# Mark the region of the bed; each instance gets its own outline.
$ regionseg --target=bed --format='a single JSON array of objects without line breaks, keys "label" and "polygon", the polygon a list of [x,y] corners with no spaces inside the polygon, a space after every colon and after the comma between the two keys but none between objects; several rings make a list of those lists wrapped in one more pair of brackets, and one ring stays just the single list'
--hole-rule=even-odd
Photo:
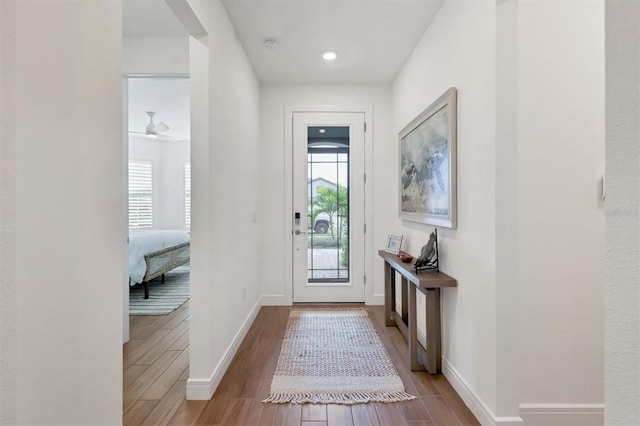
[{"label": "bed", "polygon": [[130,230],[128,248],[129,279],[130,287],[139,284],[144,285],[144,298],[149,299],[149,281],[160,276],[164,277],[165,273],[177,267],[188,263],[190,259],[190,234],[186,231],[162,230]]}]

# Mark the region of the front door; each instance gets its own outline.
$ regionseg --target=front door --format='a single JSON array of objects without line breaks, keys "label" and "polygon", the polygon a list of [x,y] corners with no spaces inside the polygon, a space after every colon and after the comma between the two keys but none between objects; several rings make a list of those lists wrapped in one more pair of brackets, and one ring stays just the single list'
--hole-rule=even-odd
[{"label": "front door", "polygon": [[295,112],[293,116],[293,272],[293,301],[297,303],[332,302],[364,302],[364,129],[364,113]]}]

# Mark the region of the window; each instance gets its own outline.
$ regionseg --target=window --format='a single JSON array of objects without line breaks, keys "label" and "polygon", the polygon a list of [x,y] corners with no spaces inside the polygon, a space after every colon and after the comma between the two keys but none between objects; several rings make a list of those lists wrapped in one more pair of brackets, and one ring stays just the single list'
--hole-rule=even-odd
[{"label": "window", "polygon": [[190,223],[191,201],[191,176],[190,163],[186,162],[184,165],[184,176],[185,208],[185,226],[188,230],[190,227]]},{"label": "window", "polygon": [[309,126],[308,131],[308,149],[307,166],[309,219],[308,250],[308,283],[349,283],[349,241],[348,237],[349,219],[349,163],[350,147],[349,143],[350,131],[347,126],[333,126],[313,127]]},{"label": "window", "polygon": [[129,204],[128,208],[129,216],[129,228],[136,229],[151,229],[153,226],[153,194],[152,163],[149,161],[129,161]]}]

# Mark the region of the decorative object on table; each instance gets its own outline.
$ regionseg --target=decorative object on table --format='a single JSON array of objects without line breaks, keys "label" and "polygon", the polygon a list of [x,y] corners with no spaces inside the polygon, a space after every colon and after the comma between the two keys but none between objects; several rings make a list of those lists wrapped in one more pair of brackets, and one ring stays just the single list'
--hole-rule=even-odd
[{"label": "decorative object on table", "polygon": [[456,169],[457,111],[456,89],[452,87],[448,90],[420,114],[400,132],[400,162],[399,215],[401,219],[451,228],[456,228]]},{"label": "decorative object on table", "polygon": [[402,242],[403,237],[404,236],[400,235],[389,234],[387,238],[387,242],[385,251],[392,254],[399,254]]},{"label": "decorative object on table", "polygon": [[432,270],[439,271],[438,258],[437,230],[435,229],[433,233],[431,233],[428,243],[424,246],[422,248],[420,257],[417,258],[414,264],[414,269],[416,273],[421,270]]},{"label": "decorative object on table", "polygon": [[269,397],[262,402],[273,403],[363,404],[370,402],[392,402],[413,400],[417,398],[405,392],[404,384],[377,333],[365,309],[292,309],[289,318],[275,372],[272,380]]},{"label": "decorative object on table", "polygon": [[413,260],[413,256],[412,256],[407,253],[402,253],[398,255],[403,263],[408,263],[412,261]]}]

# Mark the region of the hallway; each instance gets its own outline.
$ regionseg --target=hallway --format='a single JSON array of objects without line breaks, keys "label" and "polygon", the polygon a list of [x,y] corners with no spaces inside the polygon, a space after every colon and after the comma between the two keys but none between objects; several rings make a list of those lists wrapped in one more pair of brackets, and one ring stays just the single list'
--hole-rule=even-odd
[{"label": "hallway", "polygon": [[376,403],[353,405],[286,405],[264,404],[260,401],[268,395],[272,375],[276,364],[291,307],[263,307],[243,342],[211,401],[184,401],[188,371],[188,303],[167,316],[138,316],[131,319],[131,341],[124,346],[124,378],[123,425],[263,425],[330,426],[367,425],[475,425],[479,424],[455,392],[444,376],[408,371],[405,355],[407,350],[406,343],[396,328],[383,327],[383,306],[366,306],[381,339],[401,376],[408,392],[420,397],[412,401],[392,404]]}]

